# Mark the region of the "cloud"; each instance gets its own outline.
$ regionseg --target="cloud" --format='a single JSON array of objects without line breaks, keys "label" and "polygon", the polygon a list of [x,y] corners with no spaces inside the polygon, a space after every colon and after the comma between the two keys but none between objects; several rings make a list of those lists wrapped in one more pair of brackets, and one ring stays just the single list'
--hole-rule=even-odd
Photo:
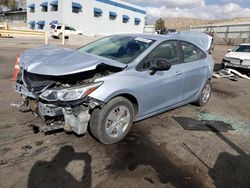
[{"label": "cloud", "polygon": [[127,2],[136,4],[140,6],[140,5],[145,6],[152,6],[156,7],[165,6],[169,8],[173,8],[188,7],[194,7],[205,6],[205,0],[146,0],[148,1],[142,0],[126,0]]},{"label": "cloud", "polygon": [[204,7],[205,5],[205,1],[203,0],[155,0],[156,3],[170,8],[174,8],[187,7]]},{"label": "cloud", "polygon": [[196,18],[213,19],[224,18],[245,17],[249,17],[250,13],[250,9],[248,8],[243,8],[238,5],[239,4],[233,3],[227,3],[229,4],[219,5],[204,5],[196,7],[188,8],[181,8],[177,7],[173,8],[170,8],[164,5],[160,7],[147,7],[148,18],[149,17],[154,17],[158,18],[161,17],[165,18],[174,17],[191,17]]}]

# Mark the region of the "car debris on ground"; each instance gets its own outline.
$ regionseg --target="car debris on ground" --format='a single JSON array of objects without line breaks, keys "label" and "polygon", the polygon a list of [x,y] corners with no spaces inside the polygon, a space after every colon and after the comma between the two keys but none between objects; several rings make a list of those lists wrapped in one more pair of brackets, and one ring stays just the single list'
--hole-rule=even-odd
[{"label": "car debris on ground", "polygon": [[238,77],[245,79],[250,80],[250,77],[244,74],[243,74],[236,70],[228,68],[225,68],[213,73],[213,78],[219,78],[217,79],[226,78],[233,81],[237,81],[238,79]]}]

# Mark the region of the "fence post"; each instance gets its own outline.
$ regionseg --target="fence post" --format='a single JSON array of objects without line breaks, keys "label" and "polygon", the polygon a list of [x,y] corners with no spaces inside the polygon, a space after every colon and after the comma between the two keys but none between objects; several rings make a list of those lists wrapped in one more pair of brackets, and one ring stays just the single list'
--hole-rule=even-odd
[{"label": "fence post", "polygon": [[45,45],[48,45],[48,31],[45,31],[44,35],[45,39]]},{"label": "fence post", "polygon": [[65,26],[66,25],[62,24],[62,45],[65,45]]}]

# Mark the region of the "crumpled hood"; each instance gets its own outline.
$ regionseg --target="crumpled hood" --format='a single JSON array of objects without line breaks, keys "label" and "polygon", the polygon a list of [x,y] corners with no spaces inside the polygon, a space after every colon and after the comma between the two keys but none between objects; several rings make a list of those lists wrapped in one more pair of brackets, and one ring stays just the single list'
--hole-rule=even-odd
[{"label": "crumpled hood", "polygon": [[235,58],[243,60],[248,59],[246,60],[250,60],[250,53],[244,52],[230,52],[226,54],[225,57],[231,58]]},{"label": "crumpled hood", "polygon": [[54,46],[44,46],[28,50],[21,54],[20,59],[20,67],[31,73],[54,76],[67,75],[87,71],[95,69],[97,65],[102,64],[125,69],[126,65],[117,61],[89,54],[70,49]]}]

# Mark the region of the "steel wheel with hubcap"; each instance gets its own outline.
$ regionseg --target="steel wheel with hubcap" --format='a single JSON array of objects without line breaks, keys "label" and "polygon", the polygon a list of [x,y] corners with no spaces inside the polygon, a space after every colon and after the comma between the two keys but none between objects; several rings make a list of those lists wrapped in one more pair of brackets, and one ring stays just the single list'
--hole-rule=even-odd
[{"label": "steel wheel with hubcap", "polygon": [[123,97],[116,97],[103,106],[103,108],[99,109],[94,109],[91,115],[90,124],[90,129],[92,134],[100,141],[105,144],[110,144],[118,142],[124,138],[126,136],[130,129],[132,125],[134,117],[134,110],[133,106],[130,101]]}]

